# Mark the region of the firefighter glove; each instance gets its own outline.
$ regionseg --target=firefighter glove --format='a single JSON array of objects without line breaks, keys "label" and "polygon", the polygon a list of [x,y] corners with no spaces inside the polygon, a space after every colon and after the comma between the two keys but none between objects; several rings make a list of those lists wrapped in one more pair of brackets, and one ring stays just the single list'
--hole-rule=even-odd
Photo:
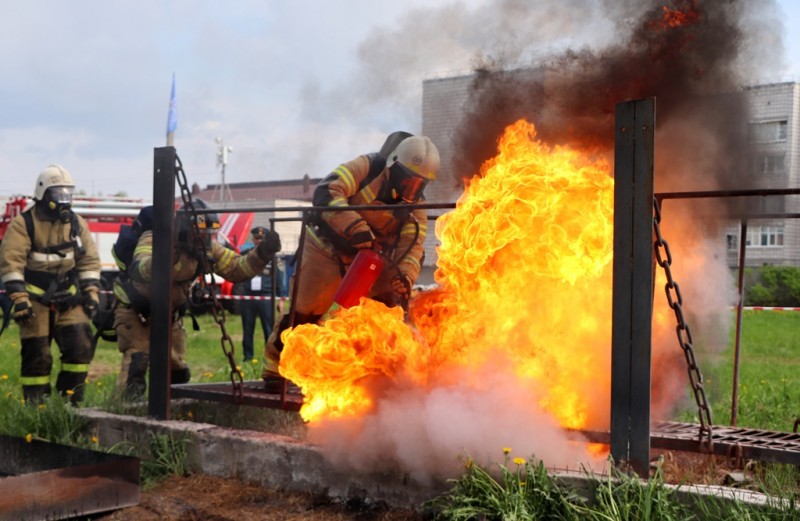
[{"label": "firefighter glove", "polygon": [[34,316],[33,309],[27,292],[16,292],[9,295],[10,298],[14,304],[12,311],[12,316],[17,323],[20,324],[28,323]]},{"label": "firefighter glove", "polygon": [[281,241],[278,233],[272,230],[265,230],[264,237],[257,245],[256,250],[258,255],[261,260],[266,261],[281,250]]},{"label": "firefighter glove", "polygon": [[82,302],[83,308],[87,316],[91,319],[93,319],[98,311],[99,307],[99,296],[97,287],[91,286],[84,289]]},{"label": "firefighter glove", "polygon": [[375,237],[371,230],[367,229],[368,230],[359,231],[353,234],[350,239],[350,244],[354,247],[358,249],[368,248],[372,248],[374,243]]},{"label": "firefighter glove", "polygon": [[399,274],[393,278],[391,282],[392,290],[399,296],[404,298],[408,298],[410,296],[412,283],[410,279],[407,275],[403,274]]}]

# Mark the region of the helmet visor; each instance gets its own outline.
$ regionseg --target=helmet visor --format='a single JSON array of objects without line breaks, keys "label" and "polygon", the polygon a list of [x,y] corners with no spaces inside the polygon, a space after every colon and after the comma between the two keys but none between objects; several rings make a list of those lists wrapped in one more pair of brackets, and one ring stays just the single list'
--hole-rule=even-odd
[{"label": "helmet visor", "polygon": [[428,182],[428,180],[412,171],[399,162],[397,162],[390,167],[390,175],[393,186],[397,192],[402,202],[410,204],[416,203],[420,198],[424,189]]},{"label": "helmet visor", "polygon": [[72,202],[72,198],[73,188],[66,186],[59,186],[55,187],[51,187],[47,189],[47,198],[52,201],[58,204],[63,205],[70,205]]}]

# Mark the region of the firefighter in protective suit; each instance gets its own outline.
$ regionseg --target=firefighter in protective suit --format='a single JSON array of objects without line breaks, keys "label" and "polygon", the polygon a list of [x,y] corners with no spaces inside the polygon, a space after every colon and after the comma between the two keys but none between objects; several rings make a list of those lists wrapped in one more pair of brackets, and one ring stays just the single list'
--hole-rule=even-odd
[{"label": "firefighter in protective suit", "polygon": [[21,381],[25,400],[32,403],[42,400],[51,393],[50,375],[52,367],[51,340],[55,339],[61,354],[61,363],[56,382],[56,389],[76,404],[83,399],[83,389],[94,353],[90,324],[90,318],[98,309],[100,281],[100,261],[97,250],[85,220],[72,211],[72,195],[75,186],[72,176],[64,167],[56,164],[46,167],[38,176],[34,193],[35,204],[13,219],[0,248],[0,277],[13,303],[12,316],[19,325],[21,340]]},{"label": "firefighter in protective suit", "polygon": [[[265,266],[281,248],[279,235],[267,229],[264,240],[245,255],[240,255],[212,240],[221,225],[216,213],[197,214],[195,218],[185,205],[175,215],[176,242],[173,257],[173,284],[171,291],[173,314],[171,352],[171,383],[187,383],[190,379],[190,369],[184,359],[186,347],[182,316],[187,304],[192,283],[203,274],[202,251],[206,251],[209,269],[214,273],[233,282],[249,279],[262,272]],[[122,362],[118,385],[124,397],[134,399],[143,397],[146,390],[145,378],[149,367],[150,328],[149,323],[151,288],[152,247],[153,239],[151,231],[145,231],[139,238],[133,254],[133,258],[124,275],[115,280],[114,291],[118,301],[115,317],[115,325]],[[192,204],[195,209],[209,209],[203,200],[195,199]]]},{"label": "firefighter in protective suit", "polygon": [[[299,277],[291,277],[289,296],[293,295],[294,282],[299,283],[294,303],[294,325],[317,322],[332,305],[335,292],[359,249],[375,248],[390,259],[368,296],[391,306],[407,300],[420,271],[424,253],[423,245],[427,232],[427,213],[421,209],[375,210],[323,212],[307,226]],[[423,190],[428,183],[436,179],[440,165],[439,151],[428,137],[396,132],[388,137],[380,152],[363,155],[340,165],[323,179],[313,192],[313,205],[325,207],[370,206],[413,204],[423,200]],[[290,313],[286,311],[266,343],[264,379],[267,390],[277,390],[284,385],[277,371],[283,344],[280,334],[290,326]]]}]

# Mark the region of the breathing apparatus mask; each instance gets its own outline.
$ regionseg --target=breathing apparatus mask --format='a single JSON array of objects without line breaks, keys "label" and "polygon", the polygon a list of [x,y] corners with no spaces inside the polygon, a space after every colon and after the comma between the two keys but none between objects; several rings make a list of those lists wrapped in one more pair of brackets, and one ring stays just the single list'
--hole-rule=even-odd
[{"label": "breathing apparatus mask", "polygon": [[46,189],[42,202],[45,207],[48,214],[59,219],[62,223],[69,223],[72,217],[72,200],[73,188],[66,186],[55,186]]},{"label": "breathing apparatus mask", "polygon": [[[193,251],[200,253],[197,249],[203,247],[206,252],[210,252],[213,238],[220,229],[220,222],[217,213],[211,213],[193,214],[191,210],[185,205],[178,210],[175,218],[176,234],[176,238],[178,245]],[[192,203],[195,210],[206,210],[208,207],[203,200],[197,199]]]},{"label": "breathing apparatus mask", "polygon": [[397,162],[389,168],[390,176],[390,183],[400,202],[408,204],[413,204],[418,202],[429,180],[415,173],[400,162]]}]

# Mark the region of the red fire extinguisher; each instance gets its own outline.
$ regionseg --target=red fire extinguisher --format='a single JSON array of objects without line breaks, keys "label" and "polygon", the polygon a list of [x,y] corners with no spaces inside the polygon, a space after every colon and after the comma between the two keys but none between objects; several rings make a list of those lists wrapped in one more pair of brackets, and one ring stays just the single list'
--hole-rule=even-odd
[{"label": "red fire extinguisher", "polygon": [[338,288],[334,296],[334,301],[326,316],[339,308],[348,308],[357,304],[362,296],[367,296],[383,269],[385,262],[382,256],[377,252],[371,249],[364,248],[359,250]]}]

